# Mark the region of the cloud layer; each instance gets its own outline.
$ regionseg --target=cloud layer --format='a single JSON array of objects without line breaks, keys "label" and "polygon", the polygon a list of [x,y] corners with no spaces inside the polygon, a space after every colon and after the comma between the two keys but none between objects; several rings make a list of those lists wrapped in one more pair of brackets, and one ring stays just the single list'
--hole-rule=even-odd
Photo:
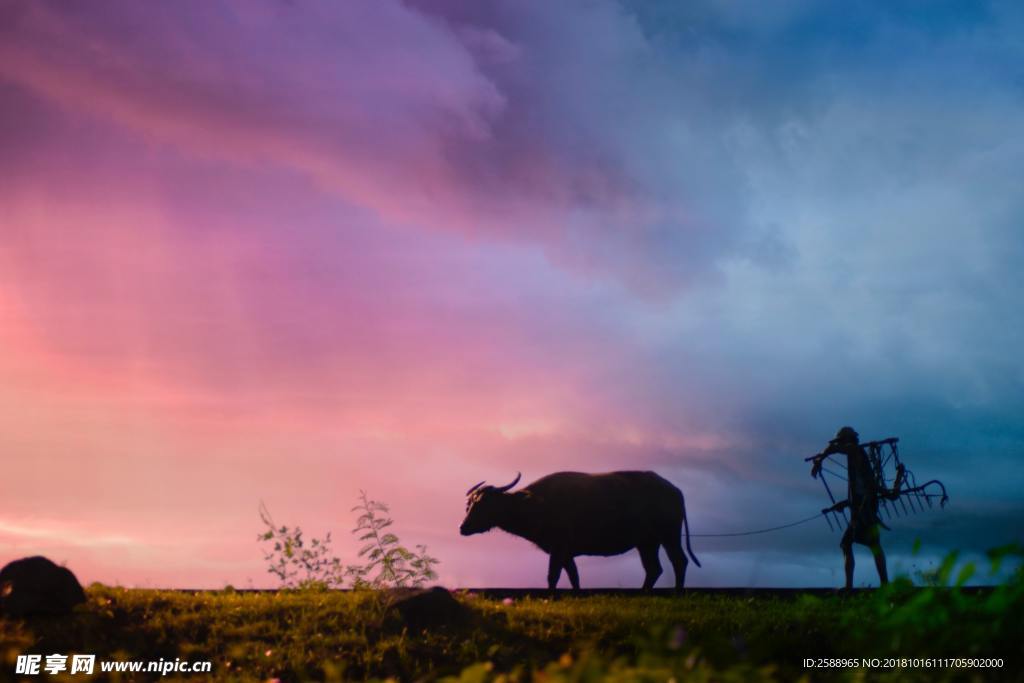
[{"label": "cloud layer", "polygon": [[[1014,538],[1024,510],[1013,476],[1024,442],[1022,425],[1021,202],[1015,184],[1024,153],[1018,9],[1011,4],[860,3],[840,10],[809,3],[757,4],[357,2],[254,5],[234,2],[85,6],[11,0],[0,7],[0,447],[7,455],[0,539],[82,565],[87,578],[153,585],[263,584],[255,509],[264,499],[277,518],[343,537],[359,489],[390,502],[404,536],[425,540],[442,560],[443,579],[462,585],[537,585],[544,571],[539,554],[507,536],[460,539],[461,492],[474,481],[538,477],[553,470],[657,469],[685,489],[694,532],[737,531],[807,517],[825,503],[802,463],[842,424],[853,423],[865,437],[901,436],[906,460],[921,478],[944,477],[954,496],[954,509],[907,522],[890,536],[896,562],[919,535],[932,556],[954,546],[973,552]],[[838,560],[824,523],[742,542],[707,538],[694,545],[709,571],[690,573],[695,585],[833,584]],[[641,574],[635,557],[584,564],[584,582],[632,585]]]}]

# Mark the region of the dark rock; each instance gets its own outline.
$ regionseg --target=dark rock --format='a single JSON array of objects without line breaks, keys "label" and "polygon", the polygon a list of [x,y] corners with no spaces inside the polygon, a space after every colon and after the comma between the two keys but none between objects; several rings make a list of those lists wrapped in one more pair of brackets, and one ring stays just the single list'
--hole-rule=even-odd
[{"label": "dark rock", "polygon": [[71,571],[42,556],[35,556],[13,561],[0,570],[0,614],[13,617],[20,617],[36,615],[61,615],[70,613],[75,605],[85,602],[86,598],[80,583]]},{"label": "dark rock", "polygon": [[469,610],[447,590],[441,587],[429,589],[407,591],[399,594],[392,606],[408,628],[416,630],[463,623],[469,618]]}]

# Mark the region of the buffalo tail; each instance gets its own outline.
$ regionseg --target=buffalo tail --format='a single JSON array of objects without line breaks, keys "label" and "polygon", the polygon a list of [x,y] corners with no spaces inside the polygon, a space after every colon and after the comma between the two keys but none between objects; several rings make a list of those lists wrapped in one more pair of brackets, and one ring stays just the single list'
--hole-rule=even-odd
[{"label": "buffalo tail", "polygon": [[688,526],[688,518],[685,507],[685,498],[683,498],[682,505],[683,518],[686,541],[686,549],[693,562],[699,567],[702,566],[692,550],[690,543],[690,534]]}]

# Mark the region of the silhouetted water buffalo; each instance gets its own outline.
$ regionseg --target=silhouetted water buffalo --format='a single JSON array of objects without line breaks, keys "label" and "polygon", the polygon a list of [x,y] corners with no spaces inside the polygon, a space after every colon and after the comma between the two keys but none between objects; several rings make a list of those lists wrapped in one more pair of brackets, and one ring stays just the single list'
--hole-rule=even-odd
[{"label": "silhouetted water buffalo", "polygon": [[683,589],[688,561],[681,545],[681,533],[686,528],[686,548],[695,563],[701,566],[691,549],[683,494],[677,487],[653,472],[626,471],[601,474],[558,472],[544,477],[516,492],[508,492],[520,479],[519,474],[510,484],[501,487],[485,486],[483,481],[467,491],[467,514],[460,528],[461,535],[481,533],[496,527],[530,541],[549,554],[548,586],[553,591],[564,567],[574,589],[579,589],[579,577],[574,558],[580,555],[613,556],[637,548],[646,573],[643,589],[650,590],[663,571],[658,556],[659,546],[664,546],[674,570],[677,589]]}]

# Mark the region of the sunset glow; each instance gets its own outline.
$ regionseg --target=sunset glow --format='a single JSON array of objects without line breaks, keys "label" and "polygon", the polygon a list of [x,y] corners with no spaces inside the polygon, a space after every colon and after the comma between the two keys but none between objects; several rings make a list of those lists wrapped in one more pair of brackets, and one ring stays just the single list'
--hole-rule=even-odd
[{"label": "sunset glow", "polygon": [[[911,543],[920,537],[929,558],[957,546],[969,554],[1016,539],[1024,522],[1018,475],[1024,436],[1022,201],[1018,188],[1024,141],[1019,67],[1024,16],[1011,2],[924,18],[890,3],[861,7],[857,23],[824,6],[787,2],[775,17],[735,13],[720,3],[520,2],[68,3],[0,1],[0,562],[38,552],[70,566],[84,581],[172,587],[272,586],[257,539],[261,500],[281,522],[334,536],[337,553],[353,559],[352,508],[361,489],[390,504],[402,540],[428,545],[446,586],[542,585],[546,558],[508,534],[459,537],[467,487],[482,479],[503,484],[522,471],[524,483],[556,470],[654,469],[684,490],[693,533],[740,531],[807,517],[828,504],[803,462],[847,422],[868,438],[900,436],[904,457],[922,478],[944,477],[954,497],[952,510],[901,520],[887,537],[894,565],[908,567]],[[694,538],[704,568],[690,571],[691,585],[833,585],[840,571],[836,536],[822,523],[747,540]],[[640,564],[633,555],[581,563],[585,585],[639,585]]]}]

